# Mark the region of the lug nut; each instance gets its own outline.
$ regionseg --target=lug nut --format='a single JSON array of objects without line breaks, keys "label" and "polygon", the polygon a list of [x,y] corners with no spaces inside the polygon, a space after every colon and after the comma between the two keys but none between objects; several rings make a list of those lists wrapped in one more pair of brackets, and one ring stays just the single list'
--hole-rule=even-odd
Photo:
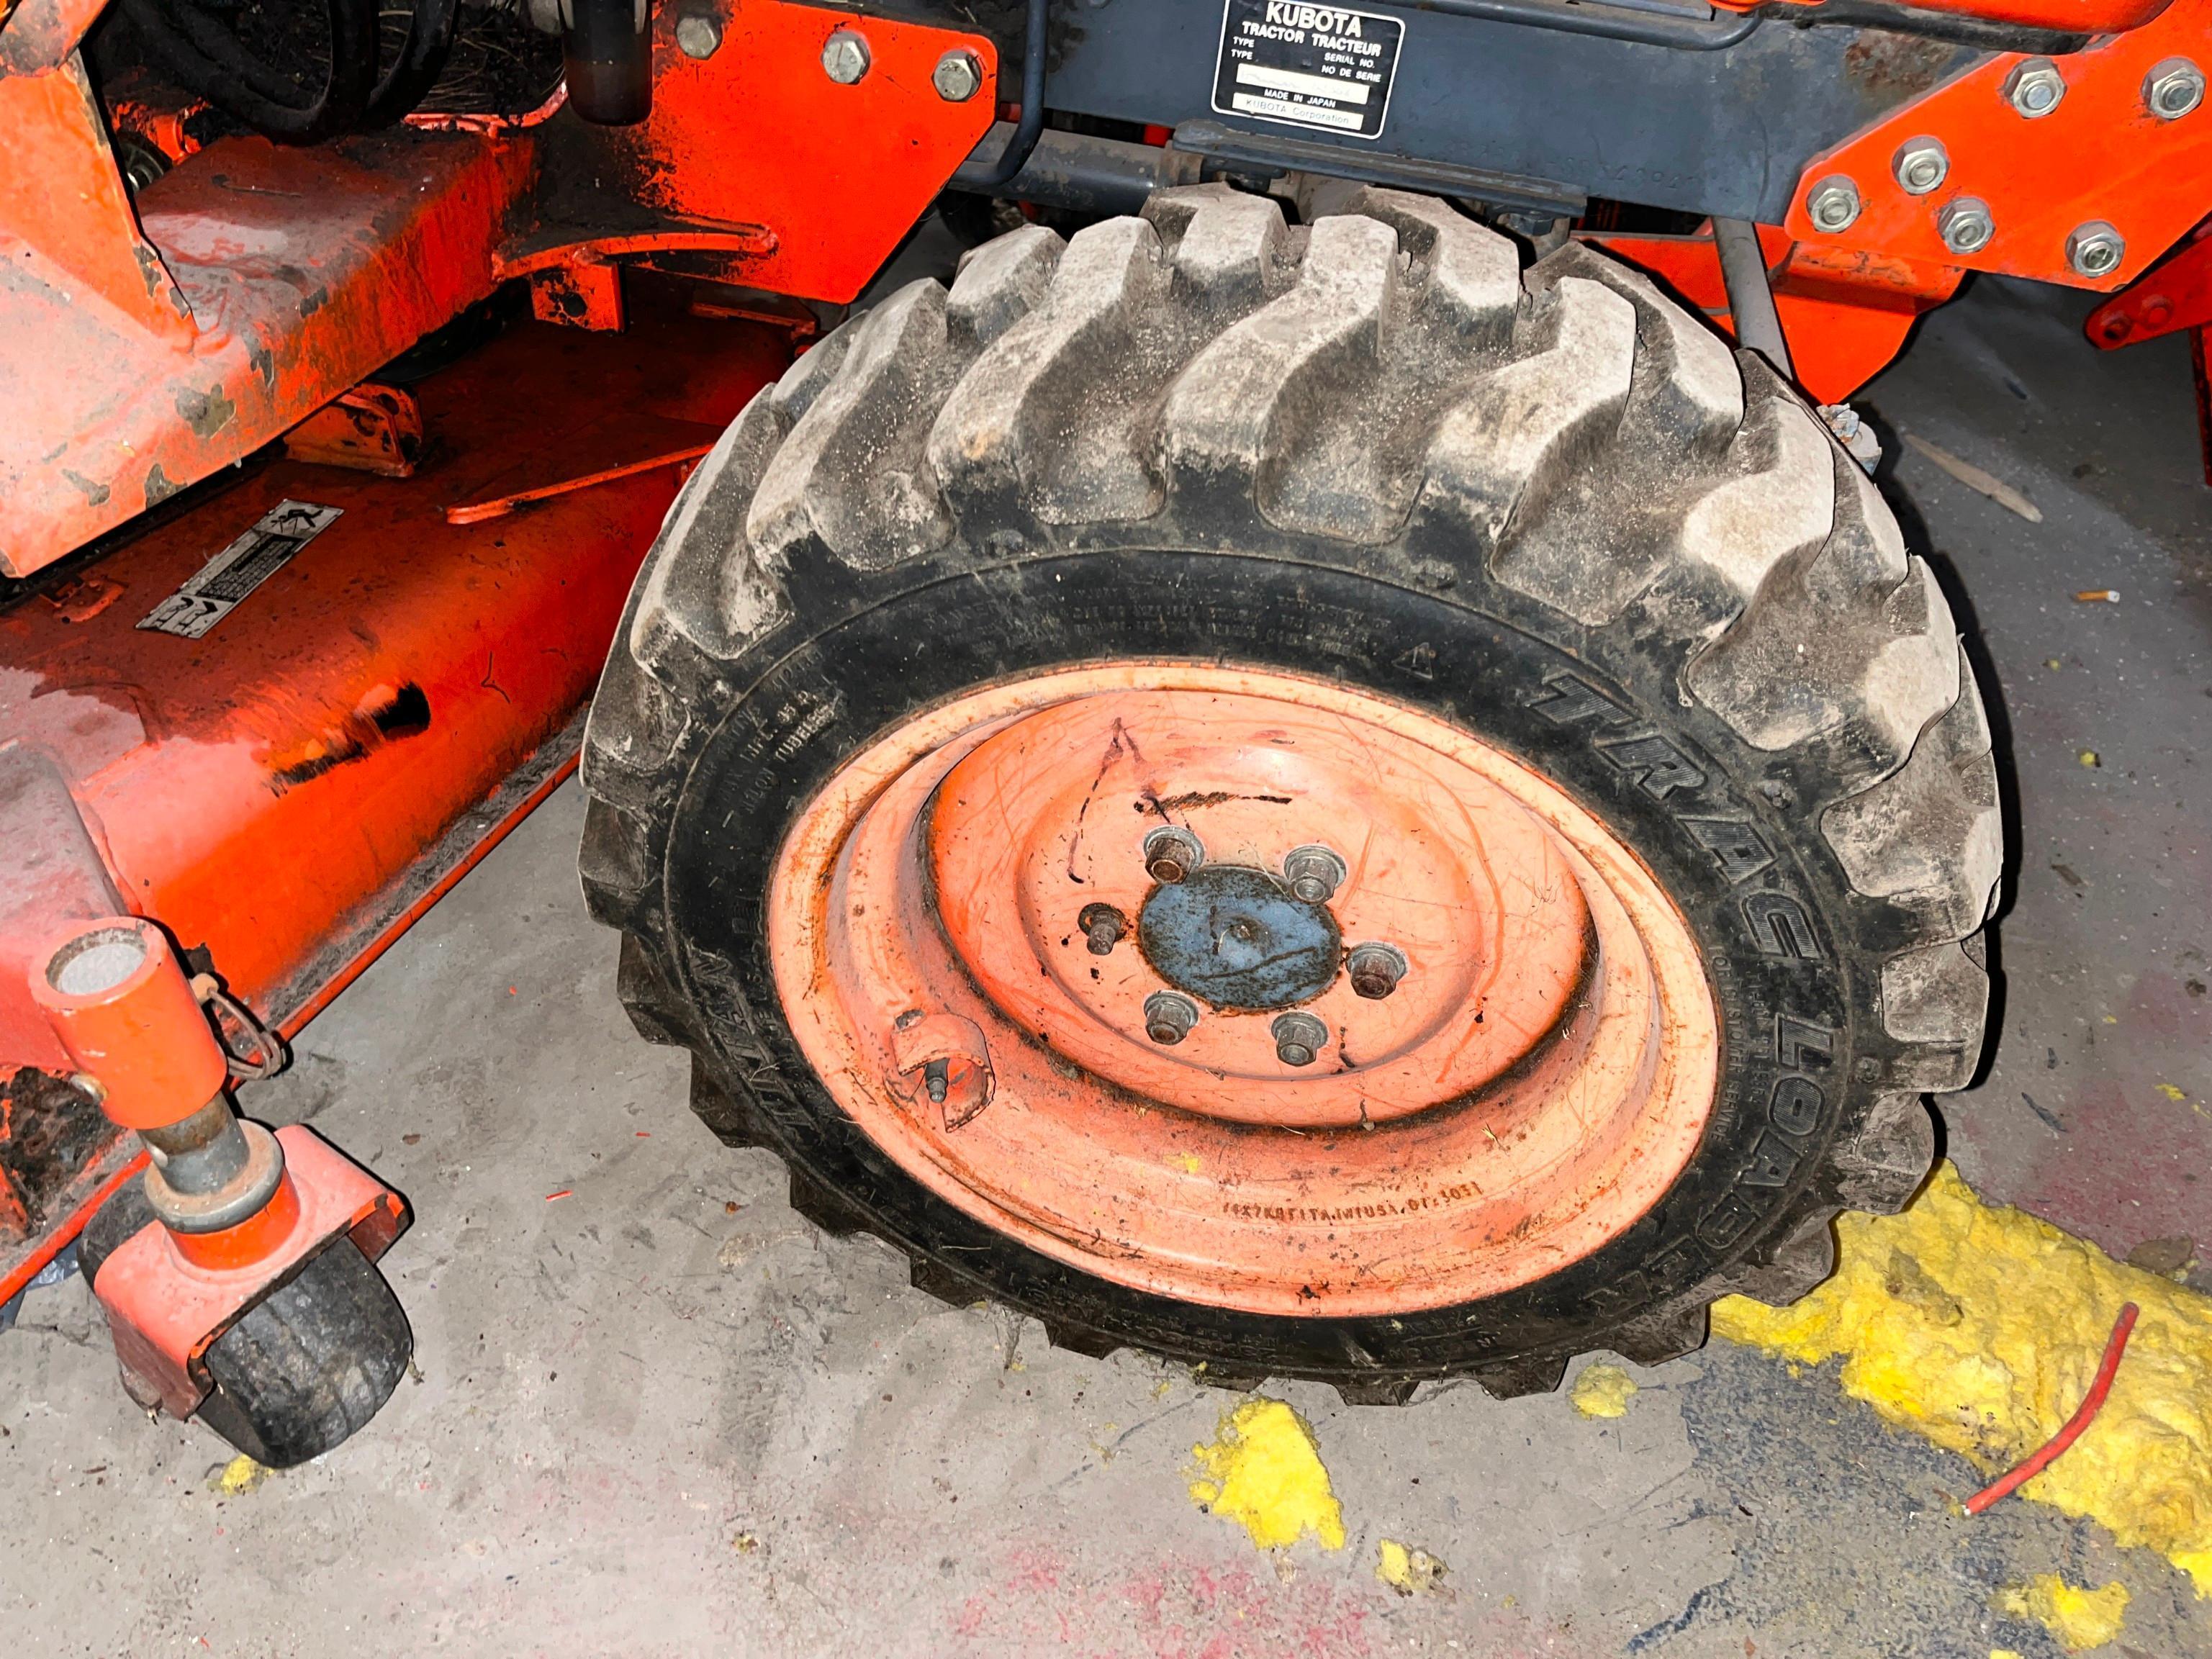
[{"label": "lug nut", "polygon": [[1994,234],[1994,222],[1987,204],[1977,198],[1961,197],[1948,204],[1938,215],[1937,228],[1942,239],[1951,252],[1971,255],[1986,246]]},{"label": "lug nut", "polygon": [[2117,228],[2104,222],[2091,222],[2076,228],[2067,238],[2066,251],[2069,264],[2077,274],[2096,279],[2107,276],[2118,269],[2125,256],[2125,242]]},{"label": "lug nut", "polygon": [[675,27],[675,39],[679,50],[686,56],[696,60],[708,59],[717,51],[722,40],[721,26],[717,19],[709,15],[690,14],[680,17]]},{"label": "lug nut", "polygon": [[1326,903],[1346,878],[1349,870],[1344,860],[1330,848],[1317,844],[1300,847],[1289,853],[1284,860],[1284,877],[1294,896],[1306,904]]},{"label": "lug nut", "polygon": [[1283,1063],[1295,1067],[1313,1064],[1328,1039],[1327,1027],[1316,1017],[1301,1012],[1291,1012],[1278,1017],[1270,1027],[1276,1043],[1277,1058]]},{"label": "lug nut", "polygon": [[836,84],[848,86],[858,83],[867,73],[872,60],[866,38],[855,31],[841,28],[832,33],[823,47],[821,61],[827,76]]},{"label": "lug nut", "polygon": [[1813,187],[1807,199],[1807,213],[1816,228],[1826,234],[1837,234],[1850,228],[1862,211],[1862,199],[1855,181],[1844,174],[1833,174],[1821,179]]},{"label": "lug nut", "polygon": [[1078,925],[1087,937],[1087,946],[1091,954],[1103,957],[1110,954],[1115,945],[1127,932],[1127,917],[1116,907],[1103,903],[1093,903],[1085,907],[1079,915]]},{"label": "lug nut", "polygon": [[973,97],[981,86],[982,76],[980,64],[974,53],[956,48],[943,54],[933,72],[933,84],[940,97],[949,102],[965,102]]},{"label": "lug nut", "polygon": [[1146,997],[1143,1010],[1147,1036],[1156,1043],[1169,1047],[1180,1043],[1195,1026],[1200,1011],[1190,999],[1173,992],[1158,992]]},{"label": "lug nut", "polygon": [[1202,845],[1192,832],[1178,826],[1164,826],[1152,830],[1143,840],[1143,856],[1147,872],[1158,882],[1170,885],[1182,882],[1203,864],[1205,857]]},{"label": "lug nut", "polygon": [[1408,970],[1407,960],[1395,946],[1380,943],[1364,943],[1352,948],[1346,959],[1346,969],[1352,987],[1356,995],[1367,1000],[1380,1000],[1389,997]]},{"label": "lug nut", "polygon": [[1942,143],[1930,136],[1912,138],[1900,147],[1894,156],[1893,169],[1898,184],[1908,193],[1916,196],[1926,196],[1940,187],[1948,174],[1948,152]]},{"label": "lug nut", "polygon": [[2025,118],[2039,118],[2055,111],[2066,93],[2066,83],[2057,66],[2048,58],[2029,58],[2016,65],[2004,83],[2003,94],[2013,108]]},{"label": "lug nut", "polygon": [[2155,64],[2147,75],[2143,85],[2143,100],[2152,115],[2162,120],[2175,120],[2193,112],[2203,100],[2206,82],[2203,72],[2194,62],[2184,58],[2172,58]]}]

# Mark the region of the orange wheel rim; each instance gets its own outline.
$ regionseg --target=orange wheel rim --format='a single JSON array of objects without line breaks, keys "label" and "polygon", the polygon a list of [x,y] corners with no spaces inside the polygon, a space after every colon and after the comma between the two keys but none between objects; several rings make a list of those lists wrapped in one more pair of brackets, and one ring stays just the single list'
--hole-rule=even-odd
[{"label": "orange wheel rim", "polygon": [[1282,672],[1161,661],[1069,669],[976,690],[908,720],[847,762],[787,836],[769,893],[769,945],[779,994],[800,1048],[841,1108],[912,1177],[970,1216],[1069,1266],[1152,1294],[1257,1314],[1370,1316],[1463,1304],[1534,1281],[1595,1251],[1650,1210],[1688,1163],[1714,1104],[1719,1050],[1717,1011],[1689,927],[1647,869],[1600,821],[1524,763],[1431,715],[1369,694]]}]

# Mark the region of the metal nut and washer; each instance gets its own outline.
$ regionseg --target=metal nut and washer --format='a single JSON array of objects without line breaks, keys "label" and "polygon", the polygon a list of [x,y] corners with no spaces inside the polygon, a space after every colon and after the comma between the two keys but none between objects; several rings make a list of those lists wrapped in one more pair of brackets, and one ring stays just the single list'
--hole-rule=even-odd
[{"label": "metal nut and washer", "polygon": [[2066,82],[2058,67],[2049,58],[2036,58],[2024,60],[2014,67],[2004,82],[2003,92],[2008,101],[2021,116],[2032,120],[2053,113],[2066,94]]},{"label": "metal nut and washer", "polygon": [[823,46],[821,60],[825,72],[832,82],[846,87],[858,83],[867,73],[872,60],[866,38],[856,31],[841,28],[832,33]]},{"label": "metal nut and washer", "polygon": [[2154,117],[2165,120],[2177,119],[2193,112],[2203,100],[2206,82],[2203,70],[2195,62],[2180,57],[2161,60],[2148,72],[2143,85],[2143,100],[2148,109]]},{"label": "metal nut and washer", "polygon": [[1391,945],[1370,942],[1354,946],[1347,955],[1346,967],[1350,983],[1355,994],[1364,1000],[1381,1000],[1390,996],[1408,970],[1408,963],[1403,953]]},{"label": "metal nut and washer", "polygon": [[1294,896],[1309,905],[1326,902],[1347,877],[1348,868],[1342,858],[1328,847],[1314,844],[1295,848],[1284,860],[1284,877]]},{"label": "metal nut and washer", "polygon": [[719,20],[710,15],[690,14],[679,17],[675,28],[675,39],[679,50],[686,56],[696,60],[708,59],[717,51],[722,41],[722,28]]},{"label": "metal nut and washer", "polygon": [[1314,1063],[1328,1040],[1328,1028],[1315,1016],[1301,1012],[1289,1012],[1278,1017],[1271,1024],[1271,1033],[1276,1042],[1277,1059],[1291,1066],[1304,1066]]},{"label": "metal nut and washer", "polygon": [[1988,245],[1994,234],[1994,221],[1987,204],[1978,198],[1960,197],[1946,204],[1937,217],[1937,231],[1947,247],[1954,252],[1963,254],[1975,253]]},{"label": "metal nut and washer", "polygon": [[1146,836],[1142,848],[1144,862],[1148,873],[1158,882],[1171,884],[1182,882],[1205,862],[1203,846],[1189,830],[1170,825],[1154,829]]},{"label": "metal nut and washer", "polygon": [[962,48],[945,52],[933,69],[932,82],[941,99],[956,103],[969,101],[981,88],[982,82],[981,65],[975,54]]},{"label": "metal nut and washer", "polygon": [[1814,185],[1807,198],[1807,212],[1816,229],[1827,234],[1837,234],[1849,228],[1859,217],[1863,204],[1856,182],[1846,175],[1836,174],[1825,177]]},{"label": "metal nut and washer", "polygon": [[1143,1007],[1146,1034],[1153,1042],[1169,1047],[1181,1042],[1194,1027],[1199,1018],[1198,1006],[1188,998],[1174,992],[1158,992],[1147,997]]},{"label": "metal nut and washer", "polygon": [[1942,186],[1948,173],[1948,154],[1941,141],[1931,137],[1920,137],[1906,141],[1897,151],[1893,160],[1893,173],[1899,184],[1908,194],[1924,197]]},{"label": "metal nut and washer", "polygon": [[1108,956],[1127,931],[1127,918],[1119,908],[1109,904],[1094,902],[1085,907],[1079,915],[1078,925],[1086,937],[1086,947],[1091,955]]},{"label": "metal nut and washer", "polygon": [[2071,231],[2065,244],[2069,264],[2077,274],[2092,278],[2107,277],[2118,269],[2125,258],[2125,242],[2118,230],[2106,222],[2089,222]]}]

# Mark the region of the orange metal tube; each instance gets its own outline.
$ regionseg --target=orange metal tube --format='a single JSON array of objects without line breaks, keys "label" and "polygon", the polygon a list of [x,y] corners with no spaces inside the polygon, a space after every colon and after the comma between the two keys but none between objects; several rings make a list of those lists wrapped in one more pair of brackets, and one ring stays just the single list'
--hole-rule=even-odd
[{"label": "orange metal tube", "polygon": [[209,1272],[225,1272],[249,1267],[268,1259],[286,1243],[299,1224],[301,1212],[300,1196],[290,1175],[286,1173],[264,1207],[247,1218],[228,1228],[203,1234],[171,1231],[169,1235],[179,1255],[191,1266]]},{"label": "orange metal tube", "polygon": [[207,1105],[228,1082],[228,1064],[161,929],[142,918],[120,916],[71,923],[34,954],[30,993],[75,1063],[105,1090],[101,1108],[114,1122],[131,1129],[157,1129],[183,1120]]}]

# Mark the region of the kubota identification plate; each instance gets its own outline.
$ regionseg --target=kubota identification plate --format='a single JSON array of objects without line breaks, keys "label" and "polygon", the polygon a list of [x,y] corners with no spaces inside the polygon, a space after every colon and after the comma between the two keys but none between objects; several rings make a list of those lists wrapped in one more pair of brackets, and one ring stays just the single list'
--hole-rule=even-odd
[{"label": "kubota identification plate", "polygon": [[1404,29],[1403,21],[1384,15],[1291,0],[1226,0],[1212,107],[1218,112],[1307,126],[1364,138],[1377,138],[1382,131]]}]

